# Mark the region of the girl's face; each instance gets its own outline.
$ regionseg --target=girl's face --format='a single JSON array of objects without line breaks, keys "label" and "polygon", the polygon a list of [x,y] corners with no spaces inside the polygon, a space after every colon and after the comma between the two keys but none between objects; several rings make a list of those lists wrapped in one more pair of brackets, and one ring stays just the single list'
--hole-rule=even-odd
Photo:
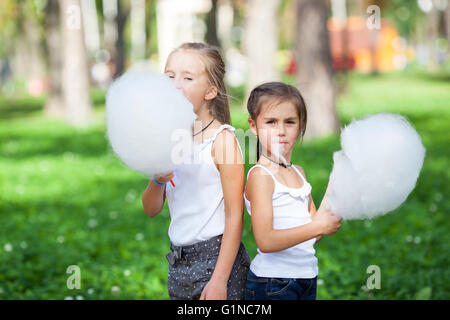
[{"label": "girl's face", "polygon": [[165,67],[165,74],[175,81],[177,88],[181,89],[186,98],[190,101],[193,106],[195,112],[197,115],[203,106],[204,106],[217,95],[217,89],[214,87],[209,85],[208,77],[205,71],[205,66],[197,53],[189,50],[177,50],[170,54]]},{"label": "girl's face", "polygon": [[250,128],[254,134],[258,136],[263,150],[262,150],[267,155],[271,155],[271,143],[279,143],[281,148],[282,155],[290,157],[293,148],[296,142],[300,132],[300,122],[295,105],[291,101],[286,101],[276,104],[271,104],[270,101],[268,103],[264,103],[261,107],[260,113],[257,117],[256,122],[251,119],[249,119]]}]

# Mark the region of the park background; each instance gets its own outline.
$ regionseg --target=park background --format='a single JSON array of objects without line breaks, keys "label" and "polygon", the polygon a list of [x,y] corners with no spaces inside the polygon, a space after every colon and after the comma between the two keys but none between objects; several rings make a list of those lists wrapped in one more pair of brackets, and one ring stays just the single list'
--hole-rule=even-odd
[{"label": "park background", "polygon": [[[340,149],[339,130],[353,119],[380,112],[400,113],[408,118],[418,131],[427,150],[425,161],[415,189],[401,207],[390,214],[372,220],[344,221],[338,234],[323,239],[315,245],[319,262],[318,299],[450,299],[449,244],[449,181],[450,67],[450,3],[446,0],[322,0],[30,0],[22,1],[0,0],[0,299],[168,299],[166,284],[168,267],[165,255],[169,250],[168,228],[170,220],[167,204],[157,218],[151,219],[143,212],[141,198],[149,179],[126,168],[113,153],[105,136],[105,93],[111,81],[130,68],[144,68],[160,72],[169,52],[185,41],[204,41],[219,47],[227,65],[227,83],[230,96],[232,126],[248,130],[245,100],[250,89],[263,81],[280,80],[297,86],[304,95],[308,106],[308,129],[305,141],[295,147],[292,161],[305,169],[317,205],[324,193],[332,166],[332,153]],[[248,215],[245,211],[243,241],[252,257],[257,253]],[[66,283],[71,274],[69,266],[79,266],[81,288],[70,289]],[[381,279],[380,288],[369,288],[367,280],[372,275],[370,266],[379,266]],[[246,173],[253,164],[246,162]]]}]

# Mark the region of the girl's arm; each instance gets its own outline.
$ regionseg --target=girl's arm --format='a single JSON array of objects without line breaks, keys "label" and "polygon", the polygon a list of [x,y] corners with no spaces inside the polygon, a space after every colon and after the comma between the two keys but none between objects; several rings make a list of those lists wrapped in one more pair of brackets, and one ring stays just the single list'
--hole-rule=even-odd
[{"label": "girl's arm", "polygon": [[[151,179],[147,187],[142,196],[142,200],[143,206],[144,211],[148,216],[153,218],[159,214],[163,208],[165,199],[165,186],[159,186],[154,183],[153,179]],[[158,182],[162,183],[166,183],[171,180],[174,176],[172,172],[166,175],[155,176]]]},{"label": "girl's arm", "polygon": [[[317,212],[316,207],[311,194],[310,193],[308,205],[308,210],[311,215],[311,217],[315,218],[314,217]],[[300,171],[307,181],[306,176],[306,175],[304,171],[301,167],[297,166],[296,166]],[[322,237],[322,235],[318,235],[320,236],[316,237],[316,242],[320,241]]]},{"label": "girl's arm", "polygon": [[[311,195],[310,193],[308,204],[308,210],[312,217],[313,216],[317,211],[313,200]],[[307,182],[305,171],[304,173],[304,171],[302,167],[295,165],[298,170],[299,168],[299,170]]]},{"label": "girl's arm", "polygon": [[272,179],[262,168],[255,168],[250,174],[247,183],[247,197],[251,203],[251,216],[254,235],[259,249],[263,252],[277,252],[294,246],[303,242],[322,235],[336,233],[340,226],[340,219],[327,210],[325,202],[322,203],[314,217],[313,221],[304,225],[287,229],[273,229],[273,217],[272,196],[274,189],[274,184]]},{"label": "girl's arm", "polygon": [[[311,215],[311,217],[314,217],[317,212],[313,199],[311,194],[309,195],[308,210]],[[322,237],[322,235],[320,235],[316,237],[316,243],[320,241]]]},{"label": "girl's arm", "polygon": [[219,256],[212,276],[209,282],[203,291],[200,299],[227,299],[227,283],[240,245],[243,226],[243,208],[244,204],[243,200],[244,180],[245,180],[243,162],[235,137],[229,131],[225,130],[217,136],[214,142],[213,156],[214,160],[217,165],[220,175],[224,198],[225,214],[225,229],[223,235]]},{"label": "girl's arm", "polygon": [[[313,218],[316,213],[317,212],[316,207],[311,194],[309,196],[308,206],[308,210],[311,215]],[[302,167],[296,165],[296,166],[299,170],[305,179],[306,181],[306,175]],[[317,238],[316,236],[316,242],[320,241],[320,240],[322,236],[318,236]]]}]

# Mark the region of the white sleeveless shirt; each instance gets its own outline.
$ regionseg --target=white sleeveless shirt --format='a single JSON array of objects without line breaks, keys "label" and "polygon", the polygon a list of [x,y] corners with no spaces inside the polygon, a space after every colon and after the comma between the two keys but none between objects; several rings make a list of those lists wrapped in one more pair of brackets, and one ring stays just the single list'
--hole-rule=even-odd
[{"label": "white sleeveless shirt", "polygon": [[[264,253],[259,250],[251,264],[250,268],[253,273],[260,277],[293,278],[299,278],[310,279],[318,276],[318,265],[314,248],[315,238],[314,238],[284,250],[276,252]],[[302,179],[304,183],[301,188],[291,188],[278,182],[274,175],[266,168],[260,165],[256,165],[248,171],[247,178],[253,168],[259,167],[268,172],[275,182],[274,191],[272,196],[273,216],[273,229],[287,229],[303,225],[312,221],[308,208],[309,196],[311,192],[311,186],[294,165],[292,167]],[[246,207],[249,214],[251,214],[251,204],[247,199],[244,192],[244,198]]]},{"label": "white sleeveless shirt", "polygon": [[[202,144],[193,143],[193,148],[192,152],[188,157],[188,163],[183,163],[175,168],[173,180],[175,187],[170,183],[166,183],[166,196],[168,203],[171,218],[171,222],[169,228],[169,237],[172,243],[177,246],[184,246],[207,240],[213,237],[223,234],[225,226],[225,212],[223,192],[221,183],[220,174],[211,155],[212,146],[215,139],[222,130],[227,129],[232,132],[236,129],[229,124],[224,124],[219,127],[211,138],[204,140]],[[242,156],[242,152],[238,140],[237,142]]]}]

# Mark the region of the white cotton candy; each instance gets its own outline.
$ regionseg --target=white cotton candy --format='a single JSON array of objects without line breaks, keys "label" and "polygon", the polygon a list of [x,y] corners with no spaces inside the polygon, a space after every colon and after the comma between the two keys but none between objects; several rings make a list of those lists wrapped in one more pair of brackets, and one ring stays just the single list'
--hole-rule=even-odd
[{"label": "white cotton candy", "polygon": [[106,110],[107,136],[115,153],[128,167],[145,175],[151,176],[157,173],[166,173],[173,170],[179,162],[175,150],[189,149],[192,142],[192,125],[196,116],[190,103],[176,87],[172,80],[165,75],[145,72],[127,72],[111,85],[106,96]]},{"label": "white cotton candy", "polygon": [[328,208],[337,215],[345,219],[371,218],[393,211],[405,201],[415,186],[425,157],[425,149],[418,134],[415,130],[403,116],[395,114],[377,114],[361,120],[354,121],[342,130],[341,135],[342,150],[335,153],[333,157],[334,161],[328,192]]}]

